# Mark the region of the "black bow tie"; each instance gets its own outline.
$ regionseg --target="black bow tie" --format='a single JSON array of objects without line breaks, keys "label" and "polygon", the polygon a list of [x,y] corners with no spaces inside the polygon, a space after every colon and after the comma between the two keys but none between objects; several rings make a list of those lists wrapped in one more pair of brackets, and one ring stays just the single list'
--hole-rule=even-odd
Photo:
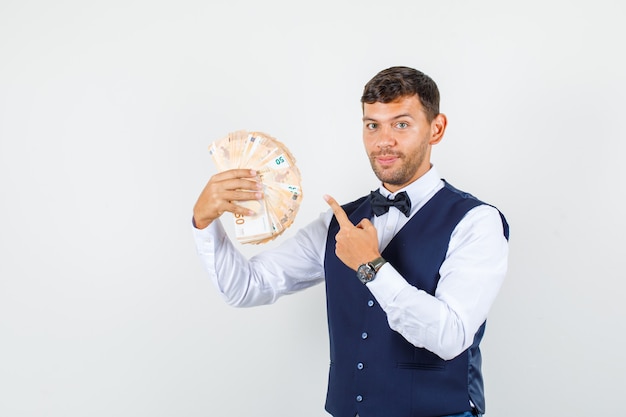
[{"label": "black bow tie", "polygon": [[370,201],[372,209],[375,215],[379,216],[388,212],[390,206],[395,206],[399,210],[407,217],[409,217],[411,208],[411,202],[409,197],[405,191],[398,193],[393,200],[385,198],[378,190],[370,192]]}]

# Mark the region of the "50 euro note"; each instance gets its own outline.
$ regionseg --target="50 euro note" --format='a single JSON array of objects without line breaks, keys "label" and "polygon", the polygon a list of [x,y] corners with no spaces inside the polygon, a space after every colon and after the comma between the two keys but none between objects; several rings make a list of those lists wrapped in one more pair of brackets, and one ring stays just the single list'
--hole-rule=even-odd
[{"label": "50 euro note", "polygon": [[[253,211],[254,215],[243,215],[237,214],[233,216],[233,220],[235,229],[235,237],[242,243],[253,243],[254,241],[266,239],[273,235],[270,216],[267,210],[265,200],[252,200],[240,201],[235,203]],[[209,146],[209,151],[215,165],[220,172],[231,169],[238,168],[244,168],[241,162],[249,157],[241,154],[249,141],[249,135],[244,131],[236,131],[216,141]]]},{"label": "50 euro note", "polygon": [[255,213],[251,216],[236,214],[234,215],[235,231],[235,235],[238,241],[242,243],[252,243],[267,239],[273,236],[273,223],[270,214],[267,209],[267,205],[265,199],[255,200],[242,201],[235,203],[253,211]]}]

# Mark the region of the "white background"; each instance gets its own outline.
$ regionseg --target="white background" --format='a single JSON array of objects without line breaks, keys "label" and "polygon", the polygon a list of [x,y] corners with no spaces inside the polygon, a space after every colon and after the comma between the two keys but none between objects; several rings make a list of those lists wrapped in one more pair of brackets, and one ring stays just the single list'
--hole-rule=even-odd
[{"label": "white background", "polygon": [[[301,2],[251,1],[68,1],[1,0],[0,15],[0,417],[17,417],[322,416],[328,365],[328,346],[323,285],[278,301],[275,305],[250,309],[228,308],[216,293],[197,258],[190,228],[191,208],[208,178],[215,172],[206,147],[213,141],[236,129],[263,130],[285,143],[296,157],[303,176],[304,200],[296,222],[280,241],[325,210],[324,192],[345,203],[378,186],[362,149],[359,99],[364,84],[379,70],[398,64],[422,69],[438,83],[449,125],[445,140],[434,149],[433,161],[446,180],[501,208],[511,224],[510,273],[490,316],[484,346],[488,417],[606,415],[623,411],[622,397],[626,387],[623,253],[624,127],[626,7],[622,1],[329,1]],[[249,255],[263,248],[241,247]]]}]

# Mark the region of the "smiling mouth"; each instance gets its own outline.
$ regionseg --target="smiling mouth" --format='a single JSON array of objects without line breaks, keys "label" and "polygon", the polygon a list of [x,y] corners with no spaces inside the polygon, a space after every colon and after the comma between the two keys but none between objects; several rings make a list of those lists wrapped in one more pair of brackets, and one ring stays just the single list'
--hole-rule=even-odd
[{"label": "smiling mouth", "polygon": [[373,156],[377,163],[384,166],[393,164],[394,162],[400,158],[400,156],[398,155],[391,155],[387,154],[385,155],[377,155]]}]

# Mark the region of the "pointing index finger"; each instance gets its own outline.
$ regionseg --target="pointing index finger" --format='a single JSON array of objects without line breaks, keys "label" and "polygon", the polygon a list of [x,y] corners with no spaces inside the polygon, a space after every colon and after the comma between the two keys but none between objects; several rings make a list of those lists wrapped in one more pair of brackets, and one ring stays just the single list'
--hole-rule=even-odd
[{"label": "pointing index finger", "polygon": [[343,209],[337,202],[334,198],[328,195],[324,195],[324,199],[331,208],[334,214],[338,221],[340,227],[342,228],[346,226],[350,226],[354,227],[354,226]]}]

